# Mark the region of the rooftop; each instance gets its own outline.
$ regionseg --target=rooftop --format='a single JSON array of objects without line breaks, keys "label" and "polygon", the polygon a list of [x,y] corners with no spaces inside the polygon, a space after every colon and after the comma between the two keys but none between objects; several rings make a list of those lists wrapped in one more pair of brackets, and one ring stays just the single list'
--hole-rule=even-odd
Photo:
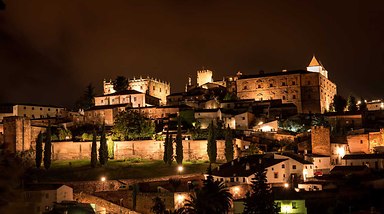
[{"label": "rooftop", "polygon": [[259,78],[263,77],[278,76],[284,75],[297,74],[303,74],[314,73],[304,70],[289,70],[291,71],[280,72],[268,73],[264,73],[249,75],[243,75],[238,78],[240,79]]}]

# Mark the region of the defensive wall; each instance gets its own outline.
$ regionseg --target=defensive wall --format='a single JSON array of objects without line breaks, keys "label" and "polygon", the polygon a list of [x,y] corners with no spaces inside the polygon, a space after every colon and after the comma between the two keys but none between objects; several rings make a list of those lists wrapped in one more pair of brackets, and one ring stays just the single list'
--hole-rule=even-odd
[{"label": "defensive wall", "polygon": [[[164,151],[164,141],[146,140],[140,141],[121,141],[107,142],[109,143],[108,147],[114,149],[110,153],[110,157],[119,160],[135,158],[158,160],[162,160]],[[66,142],[52,142],[52,160],[57,160],[90,159],[92,142],[75,142],[70,141]],[[207,140],[182,140],[183,148],[183,152],[184,160],[188,161],[203,160],[208,160],[207,149]],[[217,160],[225,160],[225,140],[217,140]],[[241,140],[236,139],[234,142],[235,151],[237,146],[236,144],[241,143]],[[174,155],[175,153],[175,142],[174,145]],[[99,147],[99,142],[97,142],[97,147]]]}]

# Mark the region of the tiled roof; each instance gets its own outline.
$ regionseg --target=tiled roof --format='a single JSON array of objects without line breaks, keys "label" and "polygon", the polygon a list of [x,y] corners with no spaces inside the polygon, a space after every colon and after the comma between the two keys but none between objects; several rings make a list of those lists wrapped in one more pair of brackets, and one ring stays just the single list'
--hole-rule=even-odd
[{"label": "tiled roof", "polygon": [[112,94],[107,94],[96,96],[94,97],[101,97],[112,96],[121,95],[136,94],[143,94],[145,93],[134,90],[123,90],[125,91],[110,93]]},{"label": "tiled roof", "polygon": [[267,73],[252,75],[243,75],[239,77],[239,79],[243,79],[256,78],[264,77],[277,76],[285,75],[296,74],[303,74],[314,73],[304,70],[290,70],[292,71],[281,72]]},{"label": "tiled roof", "polygon": [[287,152],[282,152],[284,153],[280,153],[280,155],[286,156],[303,164],[314,164],[311,162],[306,160],[302,157],[296,154]]},{"label": "tiled roof", "polygon": [[26,185],[24,188],[25,190],[30,191],[34,191],[51,190],[56,190],[64,185],[65,184],[29,184],[31,185]]},{"label": "tiled roof", "polygon": [[357,159],[384,159],[384,154],[346,154],[342,159],[348,160]]},{"label": "tiled roof", "polygon": [[[241,157],[243,158],[238,158],[230,162],[223,164],[219,167],[212,170],[212,176],[229,177],[237,176],[240,177],[248,177],[256,172],[256,170],[260,160],[263,167],[266,168],[275,165],[284,161],[288,159],[274,159],[273,156],[265,155],[249,155],[251,156]],[[248,163],[249,165],[249,170],[246,170],[246,167]]]}]

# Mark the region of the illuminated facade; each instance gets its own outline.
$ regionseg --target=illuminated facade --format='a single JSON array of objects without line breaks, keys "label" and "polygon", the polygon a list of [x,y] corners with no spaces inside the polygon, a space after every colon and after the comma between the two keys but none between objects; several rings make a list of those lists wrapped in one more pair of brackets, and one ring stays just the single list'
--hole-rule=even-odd
[{"label": "illuminated facade", "polygon": [[314,56],[306,70],[299,70],[289,71],[283,70],[282,72],[265,74],[264,72],[257,75],[241,75],[237,81],[237,96],[241,99],[270,100],[277,99],[281,99],[283,103],[292,103],[296,105],[299,113],[323,113],[329,110],[329,105],[332,103],[334,95],[336,95],[336,85],[328,79],[328,73],[320,63],[319,63]]},{"label": "illuminated facade", "polygon": [[[129,79],[128,82],[128,90],[135,90],[152,96],[160,99],[160,105],[165,105],[166,103],[166,98],[170,93],[170,83],[149,77],[145,78],[140,77],[140,78],[135,79],[137,78]],[[113,88],[113,84],[112,80],[108,81],[103,80],[104,95],[115,93],[115,91]]]}]

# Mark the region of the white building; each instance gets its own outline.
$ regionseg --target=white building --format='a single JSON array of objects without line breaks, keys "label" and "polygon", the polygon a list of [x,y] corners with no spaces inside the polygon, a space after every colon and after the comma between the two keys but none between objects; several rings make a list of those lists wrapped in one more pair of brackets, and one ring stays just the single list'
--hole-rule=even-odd
[{"label": "white building", "polygon": [[13,116],[23,116],[31,119],[50,118],[58,117],[62,117],[66,115],[65,108],[61,107],[45,105],[23,104],[6,104],[0,106],[0,121],[2,121],[4,117]]},{"label": "white building", "polygon": [[384,168],[384,154],[346,154],[342,159],[342,165],[345,166],[366,166],[369,168],[377,170],[383,170]]},{"label": "white building", "polygon": [[32,207],[31,213],[43,213],[49,211],[54,207],[54,203],[60,203],[64,201],[73,201],[73,190],[71,187],[61,184],[34,184],[36,185],[27,186],[23,194],[24,198],[24,202]]},{"label": "white building", "polygon": [[230,162],[221,165],[212,171],[213,180],[223,181],[229,186],[233,186],[245,184],[251,184],[253,178],[254,178],[257,167],[261,166],[266,169],[267,182],[274,186],[282,186],[286,183],[290,183],[292,179],[297,180],[302,180],[304,181],[311,177],[314,177],[314,165],[310,162],[305,160],[297,155],[285,153],[283,154],[276,154],[254,155],[238,158]]}]

